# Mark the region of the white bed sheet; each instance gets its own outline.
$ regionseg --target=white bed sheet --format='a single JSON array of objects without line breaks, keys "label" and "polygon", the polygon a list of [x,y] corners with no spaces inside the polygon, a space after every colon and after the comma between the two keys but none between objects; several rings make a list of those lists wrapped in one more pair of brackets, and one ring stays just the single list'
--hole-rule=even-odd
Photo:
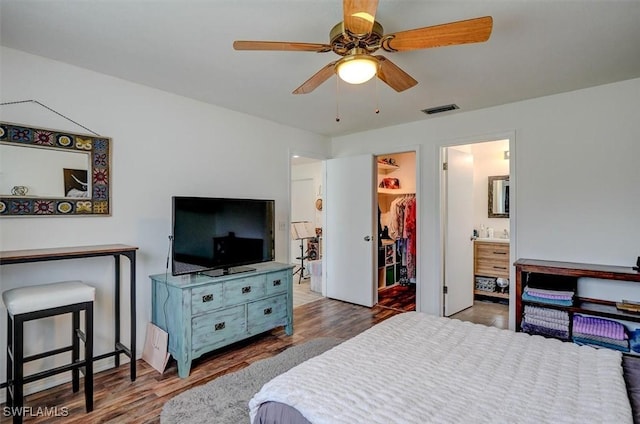
[{"label": "white bed sheet", "polygon": [[366,423],[417,423],[632,423],[632,415],[624,381],[620,353],[603,349],[599,350],[551,339],[413,312],[392,317],[321,355],[303,363],[265,384],[249,403],[252,423],[260,403],[271,401],[283,402],[297,409],[313,424]]}]

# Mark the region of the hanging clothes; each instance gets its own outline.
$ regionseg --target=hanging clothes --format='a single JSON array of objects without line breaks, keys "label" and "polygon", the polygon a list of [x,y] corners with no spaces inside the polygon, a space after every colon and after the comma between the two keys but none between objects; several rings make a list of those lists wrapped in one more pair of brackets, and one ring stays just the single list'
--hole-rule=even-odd
[{"label": "hanging clothes", "polygon": [[406,267],[407,271],[407,277],[410,281],[415,282],[416,274],[417,249],[416,242],[417,238],[416,234],[417,230],[416,223],[416,199],[414,193],[397,197],[391,202],[388,215],[383,218],[384,224],[387,224],[389,237],[396,240],[398,250],[402,265]]},{"label": "hanging clothes", "polygon": [[417,246],[416,241],[417,237],[416,216],[416,201],[415,196],[412,196],[405,201],[403,234],[405,239],[407,239],[408,248],[407,249],[407,276],[411,282],[411,280],[415,281],[416,275]]}]

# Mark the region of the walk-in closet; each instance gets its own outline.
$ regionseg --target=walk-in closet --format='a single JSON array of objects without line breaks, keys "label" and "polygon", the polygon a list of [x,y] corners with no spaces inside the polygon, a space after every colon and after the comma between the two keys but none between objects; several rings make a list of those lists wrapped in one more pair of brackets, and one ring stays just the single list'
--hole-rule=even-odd
[{"label": "walk-in closet", "polygon": [[417,213],[416,190],[416,155],[414,151],[377,156],[378,179],[378,290],[378,304],[395,309],[416,310],[415,301],[417,278]]}]

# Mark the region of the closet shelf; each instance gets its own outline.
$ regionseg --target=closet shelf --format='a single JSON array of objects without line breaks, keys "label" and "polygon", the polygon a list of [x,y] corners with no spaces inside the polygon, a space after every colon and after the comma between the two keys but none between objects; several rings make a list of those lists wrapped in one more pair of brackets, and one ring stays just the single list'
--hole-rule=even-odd
[{"label": "closet shelf", "polygon": [[400,167],[396,165],[392,165],[378,162],[377,164],[379,173],[387,173],[392,172],[399,169]]},{"label": "closet shelf", "polygon": [[478,296],[483,296],[497,298],[505,299],[509,300],[509,293],[492,292],[475,289],[474,290],[474,294]]},{"label": "closet shelf", "polygon": [[414,192],[404,191],[406,190],[400,189],[390,189],[378,188],[378,194],[399,195],[415,194]]}]

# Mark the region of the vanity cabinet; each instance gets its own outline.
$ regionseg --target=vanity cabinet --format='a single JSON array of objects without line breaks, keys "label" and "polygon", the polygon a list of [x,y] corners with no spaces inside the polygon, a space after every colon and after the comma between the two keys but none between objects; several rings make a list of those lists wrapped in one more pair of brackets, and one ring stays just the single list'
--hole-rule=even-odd
[{"label": "vanity cabinet", "polygon": [[270,262],[251,266],[257,270],[243,273],[213,277],[201,274],[180,276],[160,274],[150,276],[152,285],[152,322],[169,334],[169,353],[177,360],[179,377],[185,378],[189,375],[192,361],[206,353],[283,325],[287,335],[293,334],[292,265]]},{"label": "vanity cabinet", "polygon": [[[492,279],[501,278],[508,279],[510,273],[509,258],[510,246],[509,242],[474,240],[474,274],[477,279],[483,277]],[[495,291],[477,290],[474,283],[474,295],[478,295],[509,299],[509,293],[502,293]]]}]

